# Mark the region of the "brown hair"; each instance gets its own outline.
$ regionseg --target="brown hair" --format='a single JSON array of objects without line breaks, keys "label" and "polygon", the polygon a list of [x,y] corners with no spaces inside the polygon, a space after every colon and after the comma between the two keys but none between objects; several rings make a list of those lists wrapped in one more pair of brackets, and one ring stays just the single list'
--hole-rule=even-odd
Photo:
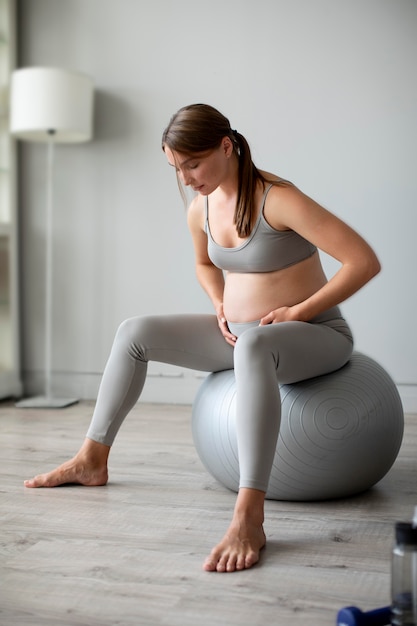
[{"label": "brown hair", "polygon": [[[172,117],[162,136],[162,150],[167,146],[171,150],[190,155],[217,149],[221,144],[222,139],[227,136],[231,139],[239,162],[238,177],[238,194],[234,220],[239,237],[247,237],[251,231],[256,210],[253,202],[258,181],[261,181],[264,188],[267,180],[255,166],[253,162],[249,145],[244,136],[232,129],[229,120],[215,108],[205,104],[192,104],[182,108],[176,113]],[[270,181],[278,185],[278,181]]]}]

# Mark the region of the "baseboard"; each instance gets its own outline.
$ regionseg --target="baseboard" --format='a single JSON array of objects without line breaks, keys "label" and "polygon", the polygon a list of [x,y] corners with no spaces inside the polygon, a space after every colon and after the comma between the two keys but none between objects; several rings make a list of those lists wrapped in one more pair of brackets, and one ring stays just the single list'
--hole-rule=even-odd
[{"label": "baseboard", "polygon": [[12,370],[0,370],[0,399],[4,399],[12,397],[19,397],[22,392],[22,383],[17,372]]},{"label": "baseboard", "polygon": [[411,414],[417,414],[417,385],[404,385],[398,384],[397,387],[401,400],[403,405],[404,413]]},{"label": "baseboard", "polygon": [[[196,393],[203,380],[207,374],[200,372],[158,364],[153,369],[150,364],[147,380],[140,399],[141,402],[168,404],[192,404]],[[102,374],[59,373],[55,373],[53,377],[53,390],[56,395],[76,397],[81,400],[96,400]],[[417,385],[405,385],[399,384],[397,387],[405,413],[417,413]],[[26,396],[36,395],[43,392],[43,376],[37,372],[25,372],[23,376],[24,387]]]},{"label": "baseboard", "polygon": [[[163,364],[159,367],[153,367],[150,363],[146,382],[140,400],[142,402],[162,404],[192,404],[197,391],[207,373],[168,366]],[[55,372],[52,377],[52,391],[55,396],[75,397],[81,400],[95,400],[97,397],[102,375],[93,373],[69,373]],[[43,374],[39,372],[28,371],[23,373],[23,382],[26,397],[40,394],[44,392],[43,385]]]}]

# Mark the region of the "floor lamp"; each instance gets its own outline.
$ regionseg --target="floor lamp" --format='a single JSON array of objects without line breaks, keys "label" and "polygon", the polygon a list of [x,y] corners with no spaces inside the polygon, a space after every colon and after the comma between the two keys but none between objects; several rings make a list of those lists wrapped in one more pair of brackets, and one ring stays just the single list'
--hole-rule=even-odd
[{"label": "floor lamp", "polygon": [[20,69],[13,72],[11,80],[10,109],[10,128],[12,135],[19,139],[34,142],[43,142],[47,144],[46,234],[45,303],[45,386],[44,395],[20,400],[16,406],[23,408],[59,408],[76,403],[77,399],[55,397],[52,392],[51,378],[52,368],[51,358],[52,354],[53,256],[53,192],[54,148],[56,143],[73,143],[89,141],[92,137],[93,101],[93,81],[86,75],[58,68],[33,67]]}]

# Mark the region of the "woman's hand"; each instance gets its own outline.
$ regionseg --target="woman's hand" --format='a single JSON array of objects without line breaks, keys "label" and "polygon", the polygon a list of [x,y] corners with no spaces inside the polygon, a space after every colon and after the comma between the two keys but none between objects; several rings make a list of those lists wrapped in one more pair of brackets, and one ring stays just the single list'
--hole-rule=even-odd
[{"label": "woman's hand", "polygon": [[225,338],[226,342],[233,346],[236,344],[237,337],[231,333],[228,327],[226,318],[225,318],[223,310],[223,304],[221,303],[217,308],[216,313],[219,327],[224,338]]},{"label": "woman's hand", "polygon": [[295,321],[299,320],[295,314],[294,307],[285,306],[272,311],[265,316],[260,320],[260,326],[277,323],[289,321]]}]

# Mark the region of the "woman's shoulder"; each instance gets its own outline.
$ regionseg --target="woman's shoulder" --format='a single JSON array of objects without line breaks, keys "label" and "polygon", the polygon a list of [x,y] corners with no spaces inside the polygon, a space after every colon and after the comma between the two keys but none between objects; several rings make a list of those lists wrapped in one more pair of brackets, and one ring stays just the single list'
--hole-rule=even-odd
[{"label": "woman's shoulder", "polygon": [[270,184],[274,188],[292,188],[296,189],[295,185],[289,180],[279,176],[270,172],[260,170],[260,173],[263,179],[264,186],[268,187]]},{"label": "woman's shoulder", "polygon": [[197,194],[191,201],[189,205],[187,210],[188,214],[196,215],[200,215],[204,213],[205,209],[206,201],[206,197],[199,194]]},{"label": "woman's shoulder", "polygon": [[197,227],[204,230],[205,212],[205,198],[199,194],[193,198],[188,207],[187,212],[187,219],[190,226]]},{"label": "woman's shoulder", "polygon": [[280,230],[294,229],[294,225],[292,222],[294,216],[305,211],[310,210],[310,206],[313,201],[309,198],[297,187],[289,180],[265,172],[264,175],[266,195],[264,206],[264,215],[267,220],[275,229]]},{"label": "woman's shoulder", "polygon": [[269,172],[265,172],[261,172],[263,179],[263,189],[262,194],[266,194],[265,202],[270,205],[278,203],[287,202],[300,194],[300,190],[290,181],[284,178]]}]

